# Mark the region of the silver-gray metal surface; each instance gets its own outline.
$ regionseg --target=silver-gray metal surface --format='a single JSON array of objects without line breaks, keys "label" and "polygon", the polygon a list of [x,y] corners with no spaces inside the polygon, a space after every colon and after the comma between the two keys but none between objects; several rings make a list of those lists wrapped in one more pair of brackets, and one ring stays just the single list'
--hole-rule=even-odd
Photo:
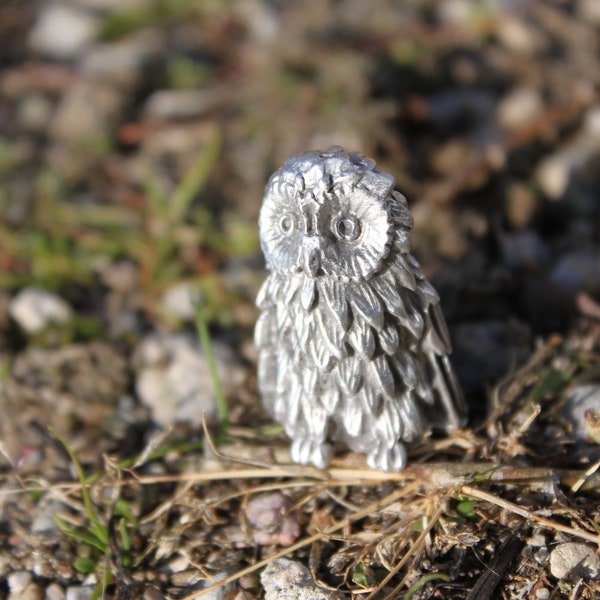
[{"label": "silver-gray metal surface", "polygon": [[403,195],[394,190],[394,178],[377,170],[372,160],[336,147],[289,157],[268,181],[259,218],[260,241],[270,273],[256,299],[261,312],[255,331],[255,342],[259,350],[258,384],[264,405],[292,439],[291,460],[323,468],[329,465],[336,440],[357,452],[366,453],[369,467],[387,470],[401,470],[407,461],[404,443],[418,440],[432,428],[448,432],[463,425],[465,412],[462,394],[448,358],[451,347],[438,296],[410,252],[409,233],[414,224]]}]

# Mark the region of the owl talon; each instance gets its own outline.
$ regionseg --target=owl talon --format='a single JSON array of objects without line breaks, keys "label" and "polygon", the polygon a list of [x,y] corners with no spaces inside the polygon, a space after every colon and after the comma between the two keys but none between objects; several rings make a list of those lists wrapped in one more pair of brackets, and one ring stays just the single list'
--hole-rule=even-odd
[{"label": "owl talon", "polygon": [[293,440],[290,452],[290,455],[293,462],[306,465],[311,464],[318,468],[324,469],[328,466],[331,460],[333,449],[331,444],[324,443],[321,441],[308,438],[297,438]]},{"label": "owl talon", "polygon": [[407,458],[406,448],[401,442],[397,442],[391,449],[384,446],[377,446],[376,450],[368,455],[367,460],[367,465],[371,468],[391,472],[399,471],[403,469],[406,464]]}]

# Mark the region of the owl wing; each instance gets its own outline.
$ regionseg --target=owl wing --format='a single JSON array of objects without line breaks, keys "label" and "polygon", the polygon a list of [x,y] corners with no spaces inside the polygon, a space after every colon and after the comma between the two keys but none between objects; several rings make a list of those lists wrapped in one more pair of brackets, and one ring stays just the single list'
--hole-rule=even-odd
[{"label": "owl wing", "polygon": [[417,343],[417,355],[422,368],[418,371],[419,377],[417,384],[419,395],[431,408],[428,412],[429,421],[436,430],[450,431],[465,425],[466,405],[457,379],[449,360],[451,344],[449,335],[439,302],[439,296],[425,277],[418,262],[409,254],[401,254],[395,263],[392,271],[398,286],[402,287],[408,317],[404,320]]},{"label": "owl wing", "polygon": [[257,371],[258,385],[265,409],[272,415],[274,414],[278,371],[278,354],[276,308],[271,298],[271,289],[273,285],[273,276],[271,275],[264,281],[257,297],[256,303],[261,312],[256,324],[254,334],[255,347],[259,350]]},{"label": "owl wing", "polygon": [[385,439],[399,438],[408,441],[418,438],[429,423],[436,429],[449,430],[462,426],[465,410],[461,391],[449,361],[450,341],[439,303],[439,297],[422,273],[418,264],[409,255],[397,254],[390,257],[389,266],[366,283],[351,285],[347,293],[351,325],[347,338],[354,351],[355,361],[339,364],[337,370],[351,382],[361,382],[352,391],[364,394],[366,404],[374,408],[368,415],[368,426],[377,428]]}]

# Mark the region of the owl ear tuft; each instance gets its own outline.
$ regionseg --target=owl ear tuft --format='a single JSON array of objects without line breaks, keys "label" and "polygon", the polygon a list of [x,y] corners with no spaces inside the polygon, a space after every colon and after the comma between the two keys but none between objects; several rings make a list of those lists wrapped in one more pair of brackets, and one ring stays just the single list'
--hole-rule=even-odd
[{"label": "owl ear tuft", "polygon": [[392,191],[395,184],[395,180],[391,175],[375,171],[366,171],[360,180],[360,184],[377,197],[384,198]]}]

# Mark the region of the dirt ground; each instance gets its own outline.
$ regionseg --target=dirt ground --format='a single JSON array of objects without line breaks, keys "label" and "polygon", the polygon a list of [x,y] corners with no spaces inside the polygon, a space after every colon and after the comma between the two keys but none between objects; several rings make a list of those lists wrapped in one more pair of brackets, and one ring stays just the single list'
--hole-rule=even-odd
[{"label": "dirt ground", "polygon": [[[169,599],[340,598],[596,599],[600,597],[600,9],[598,1],[186,0],[5,0],[0,3],[0,599]],[[432,437],[410,448],[408,469],[392,475],[367,469],[363,456],[341,451],[327,472],[291,465],[286,437],[262,409],[256,387],[253,329],[258,313],[253,301],[265,275],[256,222],[266,179],[290,154],[333,145],[362,152],[395,178],[413,213],[412,249],[439,293],[454,347],[452,358],[469,406],[469,426],[448,437]]]}]

